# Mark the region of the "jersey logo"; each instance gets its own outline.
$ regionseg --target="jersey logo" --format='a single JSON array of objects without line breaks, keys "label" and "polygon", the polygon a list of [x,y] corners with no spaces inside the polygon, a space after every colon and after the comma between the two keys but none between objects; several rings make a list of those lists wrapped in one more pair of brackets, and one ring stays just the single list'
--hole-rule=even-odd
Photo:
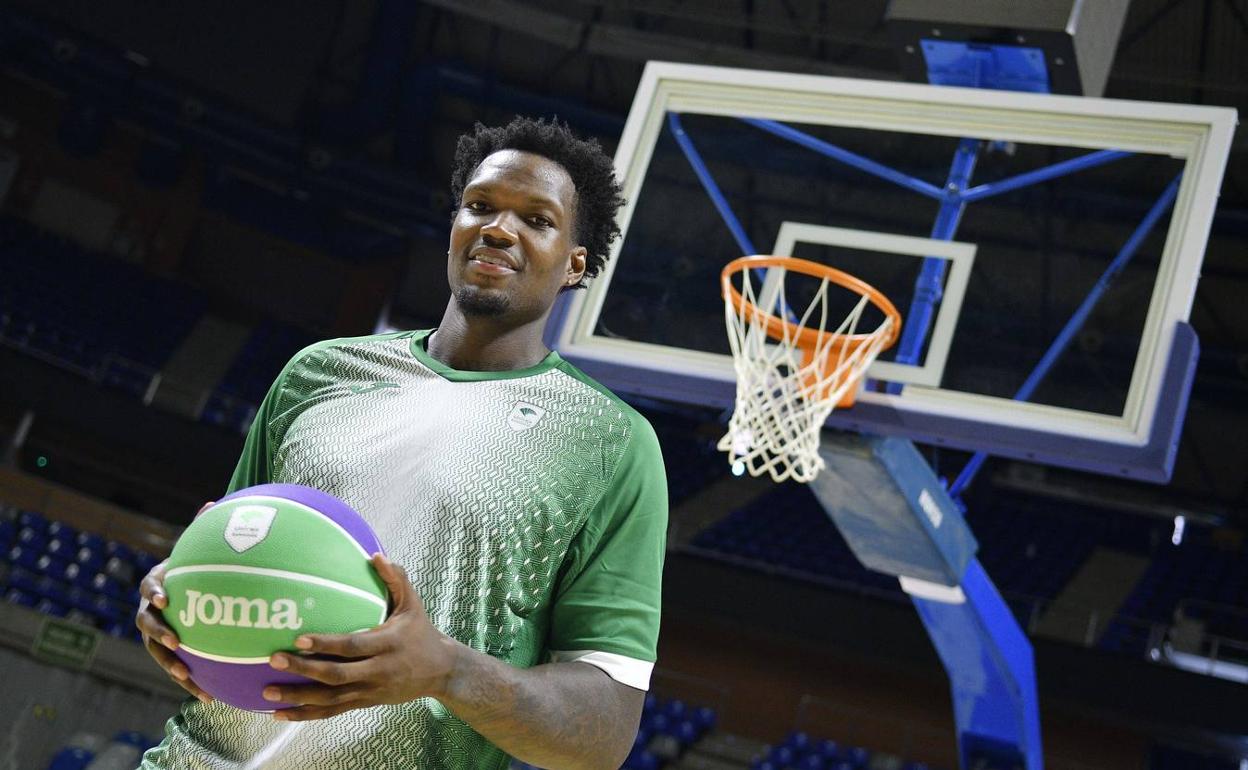
[{"label": "jersey logo", "polygon": [[530,403],[521,401],[515,404],[507,420],[508,425],[513,430],[518,432],[527,430],[535,426],[542,418],[547,411],[543,408]]},{"label": "jersey logo", "polygon": [[399,384],[392,382],[377,382],[371,385],[355,386],[350,387],[351,392],[355,394],[362,394],[372,392],[383,389],[394,388],[400,388]]},{"label": "jersey logo", "polygon": [[224,531],[224,539],[231,548],[240,554],[263,541],[269,533],[278,509],[269,506],[253,505],[241,505],[232,512]]}]

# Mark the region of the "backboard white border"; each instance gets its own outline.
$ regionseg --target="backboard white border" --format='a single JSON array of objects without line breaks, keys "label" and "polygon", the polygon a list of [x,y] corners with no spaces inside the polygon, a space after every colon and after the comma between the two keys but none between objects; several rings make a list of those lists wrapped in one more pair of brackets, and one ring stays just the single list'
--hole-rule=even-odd
[{"label": "backboard white border", "polygon": [[[899,396],[868,391],[859,397],[911,412],[938,414],[993,425],[1009,426],[1117,444],[1141,446],[1147,441],[1176,324],[1188,318],[1236,120],[1234,109],[971,89],[657,62],[646,65],[614,159],[627,202],[618,216],[621,229],[627,232],[645,173],[668,112],[769,119],[779,121],[1097,149],[1114,149],[1168,155],[1185,161],[1184,175],[1173,210],[1123,414],[1117,417],[911,385]],[[617,242],[601,275],[572,299],[556,338],[557,347],[566,357],[730,382],[734,377],[730,357],[593,335],[617,263],[622,240]],[[722,255],[725,263],[740,254]]]},{"label": "backboard white border", "polygon": [[[974,244],[785,221],[780,227],[773,251],[773,255],[792,256],[797,243],[825,245],[923,258],[928,257],[945,259],[950,263],[942,298],[938,306],[926,354],[921,364],[912,365],[876,360],[867,370],[867,377],[891,382],[939,387],[965,294],[977,248]],[[765,282],[760,296],[768,297],[768,286]]]}]

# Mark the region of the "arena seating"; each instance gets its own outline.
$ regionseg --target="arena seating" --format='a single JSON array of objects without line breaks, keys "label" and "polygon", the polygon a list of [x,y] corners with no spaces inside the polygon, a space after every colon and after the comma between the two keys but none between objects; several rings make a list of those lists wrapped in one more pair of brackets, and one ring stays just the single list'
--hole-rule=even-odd
[{"label": "arena seating", "polygon": [[201,415],[201,421],[240,432],[246,431],[269,387],[292,356],[314,340],[297,329],[266,320],[256,327],[222,380],[210,396]]},{"label": "arena seating", "polygon": [[[674,412],[634,399],[629,402],[641,411],[654,428],[662,449],[667,473],[669,501],[673,507],[689,499],[713,482],[728,475],[728,467],[723,454],[716,449],[717,435],[714,439],[703,428],[706,422],[697,417]],[[718,433],[719,428],[715,427],[710,433]]]},{"label": "arena seating", "polygon": [[[1054,598],[1096,547],[1106,547],[1151,556],[1148,570],[1099,641],[1100,648],[1135,656],[1143,655],[1156,626],[1170,625],[1180,607],[1187,618],[1204,622],[1204,632],[1237,641],[1248,652],[1248,612],[1236,608],[1248,607],[1248,558],[1242,543],[1216,541],[1208,529],[1188,526],[1188,534],[1180,546],[1171,545],[1162,523],[1106,511],[1085,504],[1048,500],[995,490],[971,499],[966,517],[981,546],[977,556],[1025,628],[1033,609]],[[692,553],[751,566],[835,587],[870,591],[873,595],[904,599],[893,578],[863,569],[809,490],[800,484],[785,484],[727,515],[692,539]]]},{"label": "arena seating", "polygon": [[[803,731],[793,731],[782,741],[769,747],[765,754],[757,758],[751,764],[751,770],[783,770],[788,767],[800,770],[865,770],[876,767],[893,767],[899,770],[928,770],[928,765],[918,762],[907,762],[901,758],[890,755],[876,754],[863,747],[843,745],[834,740],[813,738]],[[995,770],[995,768],[983,768],[983,770]]]},{"label": "arena seating", "polygon": [[94,767],[118,767],[122,761],[135,762],[142,752],[158,744],[160,739],[154,739],[139,731],[128,730],[119,732],[109,741],[97,734],[88,733],[75,735],[70,742],[50,758],[45,770],[87,770]]},{"label": "arena seating", "polygon": [[0,273],[6,277],[0,284],[0,341],[140,397],[145,393],[152,378],[207,307],[203,299],[186,286],[146,274],[140,268],[110,257],[91,253],[76,244],[43,231],[15,217],[0,217]]},{"label": "arena seating", "polygon": [[[1156,546],[1158,526],[1144,519],[1099,510],[1083,504],[1051,501],[995,490],[990,494],[980,494],[968,505],[967,519],[980,544],[978,558],[1024,626],[1035,605],[1053,599],[1096,547],[1109,547],[1146,554],[1156,549],[1164,566],[1172,556],[1168,541]],[[865,589],[878,595],[904,599],[894,578],[867,570],[860,565],[812,493],[802,485],[788,482],[734,511],[694,537],[691,550],[701,555],[746,564],[835,587]],[[1242,596],[1244,564],[1219,566],[1215,559],[1209,563],[1224,574],[1237,574]],[[1195,576],[1206,567],[1200,559],[1189,559],[1182,567]],[[1200,585],[1212,585],[1221,578],[1192,577]],[[1123,609],[1130,614],[1135,604]]]},{"label": "arena seating", "polygon": [[151,554],[133,550],[125,545],[44,517],[38,512],[13,508],[0,504],[0,594],[6,602],[31,608],[39,612],[80,622],[117,637],[139,640],[133,620],[139,599],[137,583],[158,560]]},{"label": "arena seating", "polygon": [[1103,543],[1104,528],[1100,525],[1104,518],[1065,504],[1057,506],[1019,495],[983,495],[968,507],[966,518],[980,545],[979,560],[998,587],[1004,592],[1043,599],[1054,597],[1095,546]]},{"label": "arena seating", "polygon": [[[692,706],[679,699],[662,699],[652,692],[646,695],[638,731],[632,749],[623,765],[628,770],[656,770],[675,763],[705,736],[715,729],[717,718],[716,712],[712,708]],[[537,770],[535,766],[518,761],[512,761],[512,770]]]},{"label": "arena seating", "polygon": [[[154,378],[208,307],[205,299],[190,287],[145,273],[141,268],[105,255],[94,254],[16,217],[0,216],[0,293],[0,342],[43,360],[142,398]],[[292,354],[313,341],[306,333],[271,321],[260,322],[223,379],[210,396],[201,417],[202,421],[242,433],[247,429],[271,382]]]},{"label": "arena seating", "polygon": [[1243,764],[1237,760],[1197,753],[1169,746],[1157,746],[1153,750],[1149,759],[1148,770],[1241,770]]},{"label": "arena seating", "polygon": [[[1124,604],[1123,615],[1159,625],[1176,622],[1176,612],[1181,612],[1186,618],[1201,621],[1207,633],[1239,641],[1248,651],[1248,610],[1242,609],[1248,606],[1248,554],[1242,542],[1219,540],[1211,529],[1189,526],[1181,543],[1177,546],[1165,545],[1157,549],[1146,572]],[[1116,620],[1102,639],[1102,648],[1134,654],[1142,654],[1149,636],[1146,626]]]},{"label": "arena seating", "polygon": [[747,505],[732,512],[696,536],[691,543],[692,550],[702,555],[746,563],[840,588],[866,587],[899,600],[904,599],[895,578],[867,570],[857,560],[810,490],[803,484],[785,483]]}]

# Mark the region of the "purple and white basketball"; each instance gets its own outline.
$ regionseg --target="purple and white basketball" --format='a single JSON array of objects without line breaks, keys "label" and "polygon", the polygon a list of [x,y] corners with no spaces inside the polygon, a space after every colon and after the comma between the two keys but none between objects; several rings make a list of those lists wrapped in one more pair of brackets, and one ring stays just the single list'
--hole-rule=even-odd
[{"label": "purple and white basketball", "polygon": [[245,710],[270,711],[291,706],[263,700],[262,689],[269,684],[308,683],[309,679],[270,668],[269,656],[278,650],[295,651],[293,640],[306,633],[350,633],[376,627],[388,617],[388,591],[368,560],[382,549],[369,525],[343,501],[318,490],[294,484],[265,484],[240,490],[222,499],[198,516],[177,541],[169,560],[164,586],[170,602],[162,614],[181,639],[176,655],[187,665],[192,679],[214,698]]}]

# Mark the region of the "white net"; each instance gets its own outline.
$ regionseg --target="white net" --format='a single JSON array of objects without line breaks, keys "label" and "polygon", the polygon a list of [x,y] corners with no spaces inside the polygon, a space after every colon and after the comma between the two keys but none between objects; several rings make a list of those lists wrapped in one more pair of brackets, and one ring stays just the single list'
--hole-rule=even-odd
[{"label": "white net", "polygon": [[[785,269],[771,266],[760,302],[751,269],[742,269],[740,299],[725,295],[725,320],[737,377],[736,401],[728,432],[718,443],[718,449],[727,452],[735,470],[743,469],[754,476],[769,474],[776,483],[790,479],[807,483],[825,466],[818,453],[821,429],[830,412],[843,401],[851,402],[863,374],[891,338],[894,318],[886,316],[881,324],[868,334],[855,334],[870,298],[864,293],[838,326],[829,330],[829,287],[846,290],[824,276],[801,316],[795,316],[785,294]],[[767,311],[767,307],[789,316],[787,324]]]}]

